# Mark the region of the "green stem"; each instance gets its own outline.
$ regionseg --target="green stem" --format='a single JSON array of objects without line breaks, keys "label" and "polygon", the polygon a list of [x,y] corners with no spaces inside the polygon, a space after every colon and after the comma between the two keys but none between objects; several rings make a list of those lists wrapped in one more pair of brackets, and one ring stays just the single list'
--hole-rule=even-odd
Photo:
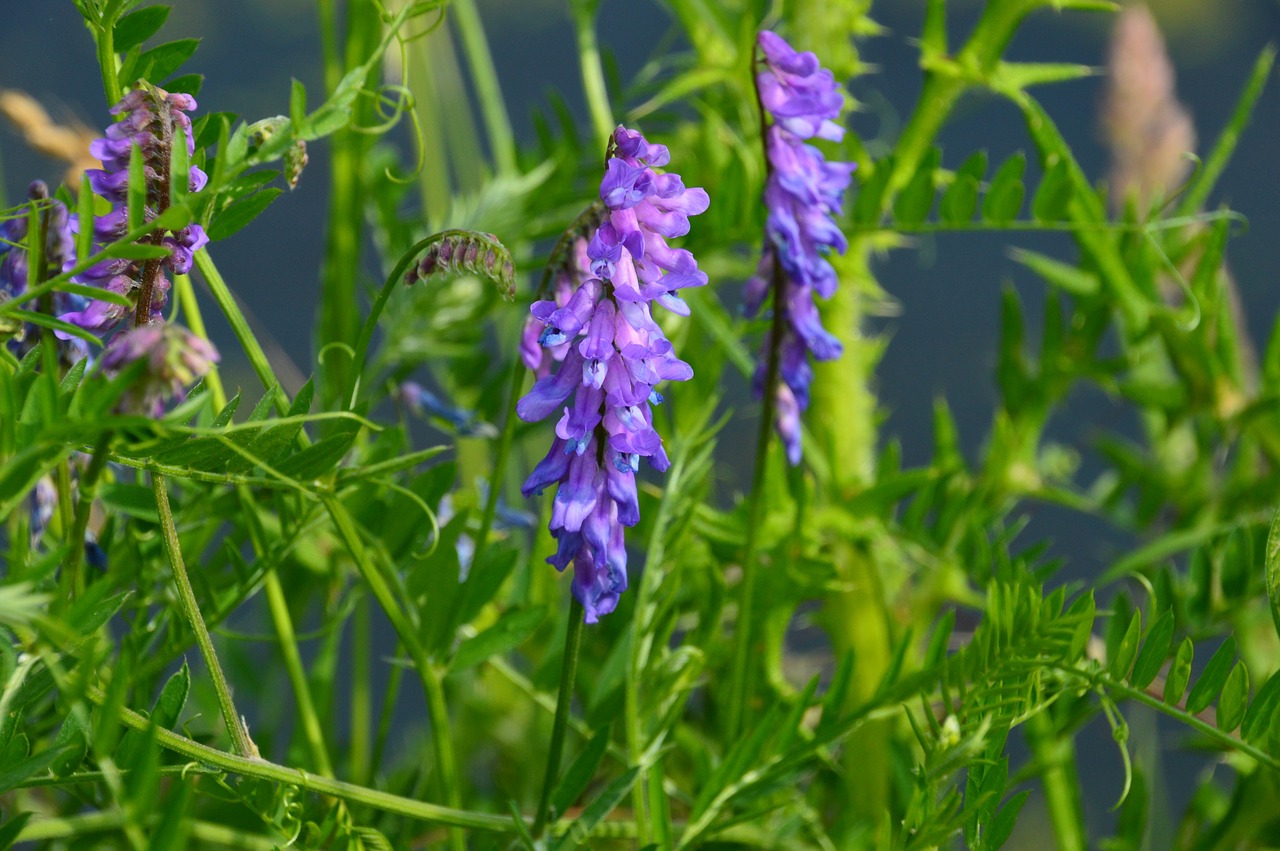
[{"label": "green stem", "polygon": [[356,337],[350,381],[345,392],[349,409],[354,409],[358,400],[365,365],[374,332],[391,296],[418,255],[431,245],[453,235],[472,232],[460,229],[449,229],[431,235],[420,240],[401,256],[376,296],[368,314]]},{"label": "green stem", "polygon": [[453,0],[451,7],[452,18],[457,26],[467,57],[494,159],[500,174],[512,174],[517,171],[516,144],[498,78],[484,30],[474,0]]},{"label": "green stem", "polygon": [[501,484],[505,479],[505,473],[513,442],[516,424],[518,420],[516,410],[527,369],[518,354],[513,364],[504,422],[495,457],[486,500],[479,529],[475,539],[475,547],[472,559],[473,564],[480,564],[488,543],[501,493]]},{"label": "green stem", "polygon": [[80,543],[71,545],[65,566],[71,593],[75,598],[83,593],[85,585],[83,569],[84,540],[99,479],[110,457],[111,432],[102,435],[86,470],[79,483],[79,498],[76,507],[72,530],[69,541]]},{"label": "green stem", "polygon": [[191,627],[212,680],[219,706],[237,754],[246,758],[256,757],[258,753],[235,709],[228,684],[219,662],[209,633],[203,619],[183,561],[179,540],[170,505],[164,476],[154,472],[151,477],[161,527],[163,543],[172,569],[181,607]]},{"label": "green stem", "polygon": [[[126,829],[132,821],[122,810],[84,813],[71,816],[33,819],[25,825],[16,838],[18,843],[35,842],[86,836],[90,834],[110,832]],[[279,846],[269,838],[249,834],[211,822],[188,820],[184,827],[187,838],[218,847],[236,849],[240,851],[271,851]]]},{"label": "green stem", "polygon": [[[271,570],[264,576],[264,588],[279,646],[293,691],[305,738],[317,771],[328,778],[334,776],[323,733],[311,696],[309,684],[298,648],[296,636],[285,595],[277,571]],[[251,510],[252,506],[244,506],[244,510]]]},{"label": "green stem", "polygon": [[371,661],[373,657],[371,613],[368,598],[361,594],[355,605],[352,620],[352,671],[350,717],[349,765],[354,782],[364,784],[372,777],[371,744],[370,739],[372,728]]},{"label": "green stem", "polygon": [[[387,793],[330,778],[319,777],[297,768],[282,766],[260,758],[247,758],[220,751],[163,728],[154,727],[157,744],[168,750],[183,755],[200,764],[215,767],[228,772],[277,783],[339,798],[351,803],[369,806],[382,811],[457,827],[509,833],[515,830],[510,816],[500,816],[437,805]],[[127,708],[119,708],[119,719],[122,724],[135,730],[146,731],[153,727],[149,719]],[[100,706],[106,704],[107,696],[95,685],[86,688],[87,699]]]},{"label": "green stem", "polygon": [[205,249],[195,253],[195,263],[219,308],[230,325],[231,329],[264,389],[274,391],[277,409],[282,413],[287,411],[289,403],[264,351],[250,327],[234,296],[214,263],[209,251]]},{"label": "green stem", "polygon": [[1085,818],[1076,763],[1074,742],[1071,738],[1058,732],[1049,711],[1036,713],[1026,721],[1026,736],[1041,777],[1041,783],[1059,851],[1085,851],[1088,845],[1085,829]]},{"label": "green stem", "polygon": [[735,740],[741,729],[748,703],[751,699],[754,668],[751,664],[752,649],[754,641],[754,612],[758,567],[759,532],[763,524],[768,456],[776,412],[776,389],[780,371],[779,358],[780,345],[785,329],[785,313],[780,307],[783,303],[785,280],[776,258],[773,265],[771,288],[774,308],[767,355],[766,372],[762,395],[762,405],[749,501],[747,529],[742,568],[738,614],[734,631],[733,656],[729,683],[726,728],[729,742]]},{"label": "green stem", "polygon": [[[174,275],[174,291],[180,308],[191,331],[205,340],[210,340],[196,297],[194,287],[189,275]],[[211,394],[215,409],[220,411],[227,401],[225,390],[220,377],[219,367],[214,363],[204,377],[204,384]]]},{"label": "green stem", "polygon": [[597,143],[609,139],[615,128],[615,122],[608,95],[596,33],[594,4],[578,0],[573,0],[573,14],[584,90]]},{"label": "green stem", "polygon": [[[442,678],[419,640],[417,631],[378,565],[369,558],[352,518],[334,494],[324,493],[321,498],[339,534],[363,578],[378,601],[418,672],[423,685],[430,715],[433,743],[440,780],[450,807],[459,808],[461,803],[460,778],[453,749],[447,707],[444,699]],[[465,851],[465,838],[460,831],[450,830],[450,844],[457,851]]]},{"label": "green stem", "polygon": [[122,99],[123,95],[118,76],[117,58],[114,48],[114,24],[106,24],[99,29],[95,30],[97,54],[107,105],[115,105]]},{"label": "green stem", "polygon": [[[574,683],[584,627],[584,607],[577,598],[573,596],[569,610],[559,690],[541,797],[531,834],[536,838],[541,836],[549,818],[550,800],[559,775],[573,694]],[[637,815],[637,824],[643,831],[643,824]],[[648,844],[641,837],[639,845]]]},{"label": "green stem", "polygon": [[[371,143],[370,137],[354,128],[368,125],[372,118],[372,98],[359,98],[354,107],[351,126],[334,134],[331,141],[329,206],[326,226],[320,297],[317,313],[316,345],[321,350],[333,343],[350,345],[358,332],[357,286],[360,264],[365,194],[365,188],[361,167]],[[348,68],[357,68],[379,46],[382,26],[377,3],[372,0],[351,0],[346,3],[345,63]],[[320,397],[326,408],[338,400],[354,368],[343,359],[329,358],[321,368]],[[374,62],[362,86],[376,89],[378,66]],[[326,79],[331,78],[332,61],[326,64]]]}]

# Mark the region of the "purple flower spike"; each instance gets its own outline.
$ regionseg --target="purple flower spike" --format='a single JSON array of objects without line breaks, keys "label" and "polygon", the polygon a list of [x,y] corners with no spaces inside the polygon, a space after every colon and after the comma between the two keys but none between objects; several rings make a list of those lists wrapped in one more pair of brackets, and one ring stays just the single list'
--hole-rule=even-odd
[{"label": "purple flower spike", "polygon": [[[75,248],[71,218],[65,205],[50,198],[47,186],[41,181],[36,181],[29,187],[28,200],[37,206],[46,228],[43,260],[47,277],[52,277],[75,264]],[[28,220],[25,207],[21,214],[0,223],[0,301],[23,295],[33,283],[30,279],[32,264],[27,252]],[[21,358],[40,340],[40,327],[29,323],[16,323],[14,327],[3,329],[8,349]],[[68,366],[89,355],[86,342],[79,338],[59,333],[58,353],[62,362]],[[55,313],[81,310],[89,303],[87,298],[55,290],[52,300]]]},{"label": "purple flower spike", "polygon": [[[102,162],[102,168],[86,170],[92,190],[112,203],[111,211],[95,218],[93,225],[96,248],[120,239],[126,232],[129,161],[135,146],[141,152],[146,183],[144,218],[149,222],[166,209],[169,202],[172,147],[181,132],[189,156],[195,152],[191,120],[186,113],[197,108],[193,97],[142,84],[109,110],[124,117],[106,130],[106,136],[90,144],[90,152]],[[191,270],[194,253],[205,246],[209,239],[199,224],[191,224],[181,230],[160,235],[160,244],[171,253],[153,270],[151,316],[158,317],[169,285],[163,273],[186,274]],[[74,282],[99,287],[136,299],[146,267],[143,261],[116,260],[100,264],[76,276]],[[112,303],[84,300],[59,314],[59,318],[98,335],[109,334],[126,316],[136,312]],[[188,187],[191,192],[201,191],[209,178],[194,164],[189,168]],[[76,220],[72,222],[73,231],[86,226]]]},{"label": "purple flower spike", "polygon": [[[842,355],[841,341],[824,328],[813,297],[831,298],[839,281],[826,256],[829,252],[843,253],[847,244],[833,217],[841,211],[843,193],[850,183],[854,163],[828,162],[821,151],[804,141],[816,137],[837,141],[843,137],[843,129],[836,123],[846,99],[830,71],[821,67],[815,54],[796,51],[777,34],[762,30],[757,39],[764,64],[755,78],[761,106],[770,120],[764,139],[768,170],[764,199],[767,210],[766,239],[757,273],[746,285],[743,308],[749,317],[757,314],[770,294],[774,297],[773,309],[783,315],[782,339],[765,339],[766,358],[758,365],[755,383],[757,397],[773,391],[776,403],[776,426],[792,466],[799,463],[802,455],[800,417],[809,404],[809,388],[813,374],[808,360],[834,360]],[[764,387],[769,352],[780,358],[778,388]]]},{"label": "purple flower spike", "polygon": [[619,126],[614,134],[599,194],[606,212],[591,236],[576,239],[571,257],[557,275],[555,299],[535,303],[521,339],[521,358],[539,378],[530,393],[519,401],[516,413],[528,422],[560,413],[554,444],[523,486],[526,497],[557,484],[550,529],[558,543],[557,552],[546,560],[560,571],[574,564],[573,590],[590,624],[614,610],[627,584],[624,528],[640,522],[635,475],[643,457],[660,472],[670,464],[654,426],[650,407],[663,401],[654,386],[665,380],[689,380],[693,370],[676,356],[650,311],[654,302],[685,316],[689,310],[677,291],[708,283],[691,253],[667,246],[666,239],[688,233],[688,217],[706,211],[709,201],[705,190],[685,187],[679,176],[653,171],[671,160],[666,146],[650,144],[640,133]]}]

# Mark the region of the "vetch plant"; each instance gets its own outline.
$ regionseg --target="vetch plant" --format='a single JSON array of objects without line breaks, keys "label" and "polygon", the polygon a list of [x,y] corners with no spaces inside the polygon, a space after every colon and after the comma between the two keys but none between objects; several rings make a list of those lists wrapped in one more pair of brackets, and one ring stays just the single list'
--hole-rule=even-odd
[{"label": "vetch plant", "polygon": [[[572,45],[549,31],[512,52],[476,0],[317,3],[320,65],[277,89],[270,76],[304,40],[275,38],[288,10],[248,5],[210,31],[168,40],[169,8],[139,0],[71,0],[85,31],[37,34],[62,63],[95,63],[102,92],[50,91],[69,111],[115,118],[95,142],[6,94],[0,103],[35,146],[89,169],[59,187],[4,158],[18,202],[0,218],[0,847],[638,849],[1235,849],[1280,845],[1280,520],[1280,337],[1262,322],[1276,307],[1245,247],[1267,238],[1267,208],[1236,182],[1260,171],[1247,125],[1273,75],[1273,48],[1242,70],[1230,116],[1178,95],[1157,18],[1126,8],[1109,50],[1071,20],[1117,10],[1099,0],[990,0],[975,9],[929,0],[917,32],[893,4],[848,0],[669,0],[671,37],[634,78],[611,68],[593,0],[570,0]],[[512,73],[534,80],[568,49],[583,84],[539,99],[530,129],[509,116]],[[273,37],[254,84],[268,114],[251,116],[215,55],[227,32],[247,51]],[[1108,96],[1091,122],[1044,106],[1046,88],[1095,85]],[[904,382],[895,370],[914,323],[928,323],[934,369]],[[871,38],[899,39],[914,60],[873,75],[862,51]],[[985,309],[995,319],[989,348],[956,356],[947,328],[980,324]],[[1100,123],[1114,160],[1109,177],[1076,152]],[[246,264],[222,264],[256,228],[273,248]],[[923,393],[937,393],[928,450],[910,412]],[[932,302],[965,305],[965,315],[925,316]],[[642,41],[653,18],[633,15],[627,37]],[[937,384],[970,364],[974,386]],[[951,134],[959,108],[982,116]],[[309,348],[293,344],[313,310]]]},{"label": "vetch plant", "polygon": [[683,316],[690,312],[678,291],[707,284],[690,251],[670,248],[665,240],[689,233],[688,216],[703,213],[710,203],[705,190],[685,188],[679,174],[654,172],[671,160],[666,146],[650,144],[641,134],[621,126],[612,135],[600,192],[605,211],[585,250],[587,265],[577,255],[568,274],[578,280],[562,306],[548,299],[534,303],[530,313],[544,325],[536,340],[543,347],[564,347],[557,372],[540,378],[516,409],[521,419],[531,422],[548,417],[567,400],[551,448],[522,487],[526,496],[538,494],[553,483],[558,485],[550,526],[559,548],[547,561],[561,571],[574,564],[573,592],[590,624],[614,610],[627,583],[624,529],[640,522],[635,476],[644,457],[657,471],[665,471],[670,463],[653,423],[652,407],[663,401],[656,387],[662,380],[687,381],[693,370],[677,357],[651,312],[653,302]]}]

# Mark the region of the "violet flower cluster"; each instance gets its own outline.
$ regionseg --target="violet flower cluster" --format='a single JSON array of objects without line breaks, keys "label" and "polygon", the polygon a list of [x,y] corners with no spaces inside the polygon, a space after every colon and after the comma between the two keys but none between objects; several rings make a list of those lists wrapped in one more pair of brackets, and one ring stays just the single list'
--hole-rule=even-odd
[{"label": "violet flower cluster", "polygon": [[[755,80],[761,108],[771,121],[764,131],[768,173],[764,196],[767,211],[765,244],[756,274],[746,286],[745,308],[748,315],[756,315],[770,291],[775,295],[774,310],[780,312],[780,340],[769,336],[755,379],[757,396],[769,391],[776,393],[776,426],[792,466],[801,459],[800,415],[808,406],[813,372],[808,358],[833,361],[843,352],[840,341],[823,327],[813,296],[832,297],[838,284],[837,274],[824,255],[831,250],[842,254],[848,244],[832,217],[841,211],[842,196],[851,179],[854,163],[828,162],[820,150],[804,141],[816,137],[839,142],[844,129],[835,122],[844,107],[844,97],[831,71],[822,68],[813,52],[798,52],[772,31],[761,31],[757,40],[765,63]],[[766,388],[769,358],[777,356],[779,379],[775,388]]]},{"label": "violet flower cluster", "polygon": [[653,424],[651,407],[663,401],[655,386],[664,380],[689,380],[693,369],[678,358],[650,311],[652,302],[684,316],[690,311],[678,291],[708,282],[690,251],[670,248],[665,240],[688,233],[688,217],[706,211],[709,201],[705,190],[685,187],[679,175],[654,171],[670,162],[667,147],[648,143],[639,133],[619,126],[613,135],[600,194],[606,211],[590,239],[576,240],[570,260],[557,279],[557,298],[532,305],[536,342],[527,331],[521,348],[525,363],[541,375],[531,391],[518,402],[517,413],[523,421],[539,421],[562,409],[551,449],[522,487],[527,497],[557,484],[550,527],[559,549],[546,560],[560,570],[574,564],[573,593],[583,605],[588,624],[614,610],[627,583],[624,529],[640,521],[635,478],[642,457],[660,472],[670,465]]},{"label": "violet flower cluster", "polygon": [[[143,84],[110,109],[112,114],[125,116],[106,130],[106,136],[90,144],[90,152],[103,163],[103,168],[86,171],[93,192],[110,201],[113,209],[93,221],[94,241],[100,246],[120,240],[127,230],[129,161],[133,147],[140,148],[147,187],[144,218],[151,221],[168,206],[172,147],[181,128],[189,156],[194,154],[194,140],[188,111],[196,109],[196,102],[189,94],[173,93]],[[194,253],[209,241],[201,226],[194,223],[178,231],[163,234],[159,244],[171,250],[152,279],[150,316],[158,319],[167,299],[169,282],[163,271],[186,275],[190,270]],[[147,264],[142,261],[118,259],[104,261],[76,277],[74,281],[135,298],[143,291],[142,280]],[[131,312],[128,307],[95,299],[83,309],[64,313],[59,318],[100,336],[110,333]],[[194,164],[189,168],[189,190],[196,193],[207,183],[207,175]],[[73,219],[75,229],[84,225]]]},{"label": "violet flower cluster", "polygon": [[[38,214],[43,220],[45,231],[44,260],[47,277],[52,277],[72,267],[75,262],[75,245],[70,216],[65,203],[51,199],[46,183],[36,180],[30,187],[27,200],[40,207]],[[29,218],[25,214],[0,222],[0,301],[24,295],[35,282],[31,281],[32,262],[27,249]],[[41,336],[39,327],[31,323],[20,323],[4,330],[8,348],[20,358],[32,349]],[[88,356],[90,350],[83,339],[71,337],[59,343],[59,356],[64,365],[69,365]],[[48,296],[54,313],[63,313],[83,308],[89,301],[82,296],[56,290]]]}]

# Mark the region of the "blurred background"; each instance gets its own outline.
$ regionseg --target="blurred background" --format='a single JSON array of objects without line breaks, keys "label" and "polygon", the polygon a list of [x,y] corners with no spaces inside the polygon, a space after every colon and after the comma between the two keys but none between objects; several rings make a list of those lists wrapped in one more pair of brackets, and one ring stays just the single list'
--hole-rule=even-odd
[{"label": "blurred background", "polygon": [[[1012,282],[1033,318],[1042,309],[1044,284],[1007,257],[1010,243],[1072,261],[1075,252],[1067,235],[965,234],[921,238],[883,260],[878,276],[896,303],[895,315],[878,318],[875,330],[891,338],[877,376],[885,433],[903,442],[905,464],[926,464],[932,451],[932,407],[940,396],[951,405],[966,449],[976,454],[989,427],[997,393],[993,376],[1001,287]],[[187,69],[205,74],[199,111],[229,111],[251,120],[287,112],[291,77],[316,93],[322,88],[316,5],[308,0],[221,0],[217,4],[178,0],[162,35],[204,40]],[[216,247],[219,266],[251,316],[287,384],[301,385],[314,358],[311,344],[327,194],[327,150],[324,142],[312,146],[310,163],[296,191],[278,200],[251,226]],[[1280,3],[1275,0],[1155,0],[1150,5],[1168,42],[1180,99],[1190,113],[1202,153],[1216,140],[1261,48],[1280,39]],[[108,120],[90,38],[70,0],[9,4],[0,33],[0,89],[24,91],[43,104],[56,122],[99,132]],[[1273,79],[1212,201],[1243,213],[1250,225],[1227,249],[1251,335],[1260,344],[1269,336],[1280,301],[1275,246],[1280,227],[1280,90]],[[478,0],[518,140],[534,138],[533,113],[548,110],[549,93],[558,91],[584,130],[589,127],[566,0]],[[862,57],[877,70],[854,81],[850,89],[863,108],[849,120],[874,155],[888,150],[921,85],[914,39],[921,25],[923,0],[893,0],[874,5],[872,14],[888,31],[861,44]],[[600,42],[624,87],[658,51],[682,50],[680,36],[660,1],[603,0],[599,18]],[[1006,58],[1104,65],[1112,17],[1101,13],[1039,14],[1024,27]],[[991,98],[967,101],[941,136],[945,166],[955,166],[973,150],[985,147],[994,163],[1029,146],[1020,114],[1007,102]],[[1104,79],[1097,77],[1038,89],[1038,95],[1093,179],[1105,178],[1110,165],[1100,126]],[[1023,541],[1049,536],[1067,563],[1064,580],[1095,576],[1129,543],[1098,522],[1060,509],[1031,506],[1032,524]],[[1173,812],[1179,811],[1197,776],[1213,767],[1157,735],[1157,721],[1135,709],[1130,714],[1136,744],[1152,774],[1163,765]],[[1128,413],[1095,390],[1080,392],[1051,426],[1052,437],[1082,452],[1081,482],[1096,474],[1086,447],[1099,428],[1126,430]],[[1079,738],[1082,775],[1103,778],[1088,788],[1091,830],[1106,829],[1121,780],[1118,755],[1105,724],[1095,724]],[[64,166],[31,151],[11,126],[0,126],[3,207],[20,201],[31,179],[59,182]],[[210,310],[211,330],[227,357],[224,367],[228,386],[257,387],[225,327]],[[722,453],[745,468],[752,432],[755,420],[727,434]],[[970,28],[980,3],[950,2],[953,43]],[[1011,847],[1038,845],[1034,804],[1029,806]],[[712,281],[733,304],[740,281]],[[400,130],[393,138],[412,162],[411,148]],[[696,169],[684,168],[687,181],[697,184]],[[371,264],[368,281],[381,278]],[[636,105],[615,99],[615,109]],[[748,409],[748,399],[729,400]]]}]

